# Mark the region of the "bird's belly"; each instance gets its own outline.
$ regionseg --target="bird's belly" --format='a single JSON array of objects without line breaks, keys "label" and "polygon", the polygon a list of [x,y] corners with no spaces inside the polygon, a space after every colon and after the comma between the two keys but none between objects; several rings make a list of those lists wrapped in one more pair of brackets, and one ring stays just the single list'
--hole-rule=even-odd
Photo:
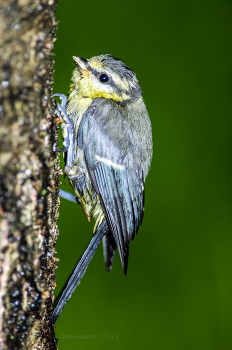
[{"label": "bird's belly", "polygon": [[86,216],[89,222],[93,218],[97,219],[94,228],[94,232],[96,231],[103,221],[105,217],[104,211],[103,211],[99,197],[96,192],[92,184],[86,167],[84,158],[82,150],[77,147],[74,153],[74,157],[73,166],[68,169],[64,169],[69,179],[70,183],[74,190],[78,201],[81,205]]}]

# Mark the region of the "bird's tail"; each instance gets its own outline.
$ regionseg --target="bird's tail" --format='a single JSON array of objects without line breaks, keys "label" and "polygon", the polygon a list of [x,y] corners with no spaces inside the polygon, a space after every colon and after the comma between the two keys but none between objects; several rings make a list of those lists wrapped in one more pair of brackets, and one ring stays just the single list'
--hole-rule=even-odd
[{"label": "bird's tail", "polygon": [[85,251],[81,257],[75,268],[71,274],[66,284],[56,299],[55,303],[55,307],[52,315],[50,320],[50,324],[55,325],[56,322],[65,305],[70,298],[75,289],[79,283],[85,272],[91,260],[103,237],[108,233],[109,229],[107,222],[105,220],[94,235]]},{"label": "bird's tail", "polygon": [[103,243],[103,249],[104,257],[106,268],[108,272],[111,272],[111,268],[113,263],[116,247],[116,243],[111,233],[109,231],[109,234],[104,236],[102,241]]}]

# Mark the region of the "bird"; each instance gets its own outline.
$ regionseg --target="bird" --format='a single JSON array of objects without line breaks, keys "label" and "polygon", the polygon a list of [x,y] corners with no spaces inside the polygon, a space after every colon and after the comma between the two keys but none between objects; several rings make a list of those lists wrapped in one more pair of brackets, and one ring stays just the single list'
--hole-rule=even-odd
[{"label": "bird", "polygon": [[66,303],[79,283],[88,265],[101,241],[103,242],[103,249],[106,268],[110,273],[116,249],[118,249],[124,274],[127,273],[129,250],[129,245],[137,233],[143,219],[144,207],[144,189],[145,179],[150,168],[153,150],[151,122],[144,101],[140,85],[135,73],[121,60],[108,54],[104,54],[87,59],[76,56],[72,56],[76,67],[73,72],[72,83],[67,97],[62,94],[53,94],[61,98],[62,104],[57,103],[55,113],[62,125],[63,141],[65,155],[65,172],[75,193],[75,199],[81,206],[88,220],[95,219],[93,237],[84,253],[80,259],[58,299],[51,318],[51,323],[54,325]]}]

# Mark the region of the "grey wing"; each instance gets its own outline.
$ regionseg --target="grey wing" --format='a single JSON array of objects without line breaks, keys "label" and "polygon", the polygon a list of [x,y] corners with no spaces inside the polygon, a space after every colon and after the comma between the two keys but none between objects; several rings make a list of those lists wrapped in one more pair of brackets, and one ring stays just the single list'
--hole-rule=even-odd
[{"label": "grey wing", "polygon": [[115,102],[101,98],[94,100],[84,115],[80,124],[78,135],[78,146],[83,149],[86,164],[92,184],[99,196],[112,234],[118,248],[124,272],[126,275],[128,255],[128,245],[134,238],[142,222],[144,207],[144,181],[143,174],[133,140],[135,136],[133,132],[133,127],[127,117],[127,112]]}]

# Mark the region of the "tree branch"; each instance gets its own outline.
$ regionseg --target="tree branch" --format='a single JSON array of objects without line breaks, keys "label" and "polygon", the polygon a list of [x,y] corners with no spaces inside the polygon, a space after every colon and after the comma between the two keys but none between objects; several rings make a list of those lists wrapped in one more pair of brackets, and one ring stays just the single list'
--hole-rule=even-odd
[{"label": "tree branch", "polygon": [[57,23],[54,15],[56,0],[21,0],[15,1],[1,0],[0,11],[0,141],[0,235],[0,349],[56,349],[54,338],[54,330],[47,328],[52,306],[56,261],[53,257],[55,253],[55,242],[58,235],[57,223],[59,200],[58,192],[60,171],[58,154],[53,151],[53,146],[56,142],[56,126],[53,122],[53,112],[51,102],[53,63],[51,51],[53,47],[54,35]]}]

